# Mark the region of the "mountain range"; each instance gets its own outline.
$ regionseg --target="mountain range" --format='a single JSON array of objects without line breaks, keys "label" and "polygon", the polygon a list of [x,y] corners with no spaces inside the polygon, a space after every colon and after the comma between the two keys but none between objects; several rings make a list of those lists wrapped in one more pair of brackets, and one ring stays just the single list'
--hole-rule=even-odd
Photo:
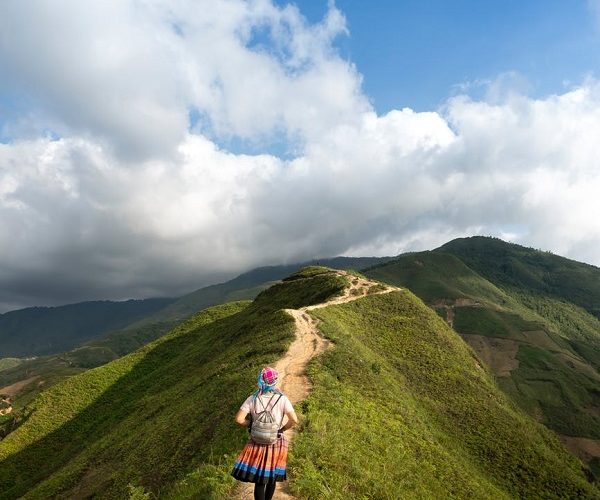
[{"label": "mountain range", "polygon": [[[367,291],[352,302],[327,305],[310,313],[333,346],[308,366],[313,392],[297,406],[303,421],[293,445],[291,493],[301,498],[345,498],[348,493],[386,498],[460,497],[495,498],[600,498],[600,268],[488,237],[457,239],[435,250],[382,259],[342,259],[319,262],[333,268],[358,269],[368,278],[400,288],[384,295]],[[169,303],[121,329],[70,351],[32,360],[6,358],[0,361],[0,386],[16,385],[37,376],[14,393],[15,413],[5,417],[5,437],[0,444],[0,498],[28,498],[145,495],[186,498],[221,498],[235,491],[227,472],[244,436],[233,428],[231,416],[249,391],[257,369],[282,357],[294,336],[294,324],[285,311],[332,300],[347,288],[349,275],[325,268],[300,265],[259,268],[223,284],[204,288]]]}]

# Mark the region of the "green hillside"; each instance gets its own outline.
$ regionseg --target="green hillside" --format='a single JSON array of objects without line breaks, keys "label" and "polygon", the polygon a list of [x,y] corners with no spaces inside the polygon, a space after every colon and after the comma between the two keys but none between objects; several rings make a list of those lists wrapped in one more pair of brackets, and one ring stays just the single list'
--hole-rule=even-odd
[{"label": "green hillside", "polygon": [[[304,419],[291,453],[292,490],[305,498],[430,498],[475,496],[479,498],[543,497],[600,498],[600,492],[587,482],[577,461],[564,451],[555,437],[509,402],[458,336],[434,313],[408,291],[360,298],[356,302],[314,310],[324,334],[333,340],[335,346],[310,366],[315,392],[298,407]],[[165,336],[124,357],[61,382],[35,398],[27,421],[0,443],[0,498],[88,497],[124,498],[132,491],[148,491],[166,498],[225,498],[235,484],[229,473],[236,455],[247,437],[244,430],[235,428],[232,418],[241,401],[252,391],[257,369],[280,358],[293,338],[294,321],[282,310],[320,302],[339,294],[347,284],[345,278],[327,269],[309,268],[260,293],[254,302],[221,305],[199,313]]]},{"label": "green hillside", "polygon": [[600,268],[568,259],[551,253],[537,250],[506,242],[496,238],[481,237],[455,239],[439,248],[443,252],[450,253],[458,257],[469,267],[499,286],[514,287],[565,300],[586,310],[600,319]]},{"label": "green hillside", "polygon": [[0,357],[20,357],[37,356],[66,351],[84,342],[120,328],[162,309],[175,299],[159,299],[131,300],[121,302],[105,301],[85,302],[56,307],[32,307],[0,314]]},{"label": "green hillside", "polygon": [[[568,437],[569,448],[587,463],[598,476],[600,460],[600,321],[583,308],[551,295],[544,295],[523,285],[517,288],[500,281],[493,283],[468,267],[455,256],[447,254],[445,245],[440,250],[406,255],[386,264],[364,271],[368,276],[400,286],[408,286],[460,333],[497,378],[497,383],[516,402],[533,416],[561,435]],[[590,454],[590,447],[599,451]],[[486,252],[479,245],[477,251]],[[597,440],[591,445],[589,439]]]},{"label": "green hillside", "polygon": [[440,256],[439,252],[419,252],[403,255],[390,261],[369,267],[363,271],[364,274],[375,279],[399,286],[407,287],[424,301],[430,303],[443,299],[453,300],[467,298],[485,301],[492,304],[502,304],[512,301],[508,295],[468,267],[459,259],[449,254]]},{"label": "green hillside", "polygon": [[[108,364],[68,379],[42,393],[30,407],[30,417],[0,444],[0,498],[14,498],[33,488],[32,498],[46,498],[60,492],[66,496],[103,491],[109,496],[122,497],[130,482],[141,483],[154,490],[171,481],[185,469],[220,456],[212,454],[214,449],[230,449],[238,444],[240,435],[232,432],[231,417],[252,385],[258,367],[281,356],[293,337],[293,321],[282,311],[269,305],[277,299],[292,307],[300,301],[317,302],[339,292],[345,281],[330,273],[305,280],[291,280],[262,293],[248,309],[243,303],[226,304],[200,313],[176,328],[169,334],[133,353]],[[225,388],[228,398],[224,402],[222,396]]]},{"label": "green hillside", "polygon": [[470,350],[447,325],[409,291],[368,297],[358,301],[315,311],[325,335],[337,346],[315,362],[310,373],[315,381],[315,391],[303,406],[307,417],[298,439],[294,461],[298,478],[294,489],[307,498],[323,498],[333,491],[332,498],[345,498],[350,492],[357,497],[388,498],[511,498],[600,497],[600,492],[586,484],[577,462],[566,453],[548,431],[524,415],[500,393],[488,373],[479,366]]}]

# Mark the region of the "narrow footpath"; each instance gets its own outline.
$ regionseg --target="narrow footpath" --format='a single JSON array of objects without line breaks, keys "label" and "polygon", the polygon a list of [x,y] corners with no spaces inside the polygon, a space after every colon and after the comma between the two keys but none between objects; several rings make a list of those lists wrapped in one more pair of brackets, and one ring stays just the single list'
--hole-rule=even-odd
[{"label": "narrow footpath", "polygon": [[[357,300],[368,295],[383,294],[401,290],[399,288],[374,282],[351,274],[344,271],[337,271],[340,275],[346,277],[350,283],[342,295],[335,297],[328,301],[298,309],[285,309],[286,313],[294,318],[296,329],[296,338],[286,353],[275,365],[281,380],[279,387],[287,396],[294,406],[309,396],[311,385],[306,373],[306,368],[309,362],[328,348],[331,343],[320,334],[318,327],[318,321],[309,315],[308,311]],[[248,500],[253,498],[253,483],[240,483],[233,498],[237,500]],[[287,492],[287,482],[278,484],[273,500],[292,500],[296,498]],[[291,445],[295,430],[287,430],[285,434]]]}]

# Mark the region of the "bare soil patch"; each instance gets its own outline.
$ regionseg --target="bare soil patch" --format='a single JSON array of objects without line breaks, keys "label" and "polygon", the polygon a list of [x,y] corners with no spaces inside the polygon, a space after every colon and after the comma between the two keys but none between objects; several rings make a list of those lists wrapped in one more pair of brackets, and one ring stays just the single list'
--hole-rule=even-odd
[{"label": "bare soil patch", "polygon": [[490,337],[472,334],[463,334],[462,337],[471,347],[482,361],[486,364],[495,375],[502,377],[509,376],[511,371],[518,368],[519,362],[516,357],[518,351],[519,345],[515,340],[502,338]]},{"label": "bare soil patch", "polygon": [[12,398],[18,394],[22,389],[39,378],[40,376],[36,375],[4,387],[0,389],[0,394],[6,395]]},{"label": "bare soil patch", "polygon": [[589,463],[594,457],[600,457],[600,440],[596,440],[587,438],[566,436],[558,434],[561,441],[567,449],[585,463]]}]

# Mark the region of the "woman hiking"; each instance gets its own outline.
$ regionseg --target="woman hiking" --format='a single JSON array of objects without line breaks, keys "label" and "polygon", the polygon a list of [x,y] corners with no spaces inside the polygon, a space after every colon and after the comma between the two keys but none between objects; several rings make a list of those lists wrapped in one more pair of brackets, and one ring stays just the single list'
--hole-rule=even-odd
[{"label": "woman hiking", "polygon": [[[276,370],[270,367],[266,367],[261,370],[257,381],[258,389],[245,400],[235,416],[235,420],[238,425],[249,428],[250,438],[238,457],[234,466],[232,474],[235,479],[242,481],[255,483],[254,494],[254,500],[270,500],[275,492],[276,482],[286,480],[288,441],[282,432],[298,424],[298,419],[290,400],[280,391],[275,388],[278,381],[278,374]],[[251,421],[246,420],[247,414],[251,414]],[[285,415],[287,422],[282,426]]]}]

